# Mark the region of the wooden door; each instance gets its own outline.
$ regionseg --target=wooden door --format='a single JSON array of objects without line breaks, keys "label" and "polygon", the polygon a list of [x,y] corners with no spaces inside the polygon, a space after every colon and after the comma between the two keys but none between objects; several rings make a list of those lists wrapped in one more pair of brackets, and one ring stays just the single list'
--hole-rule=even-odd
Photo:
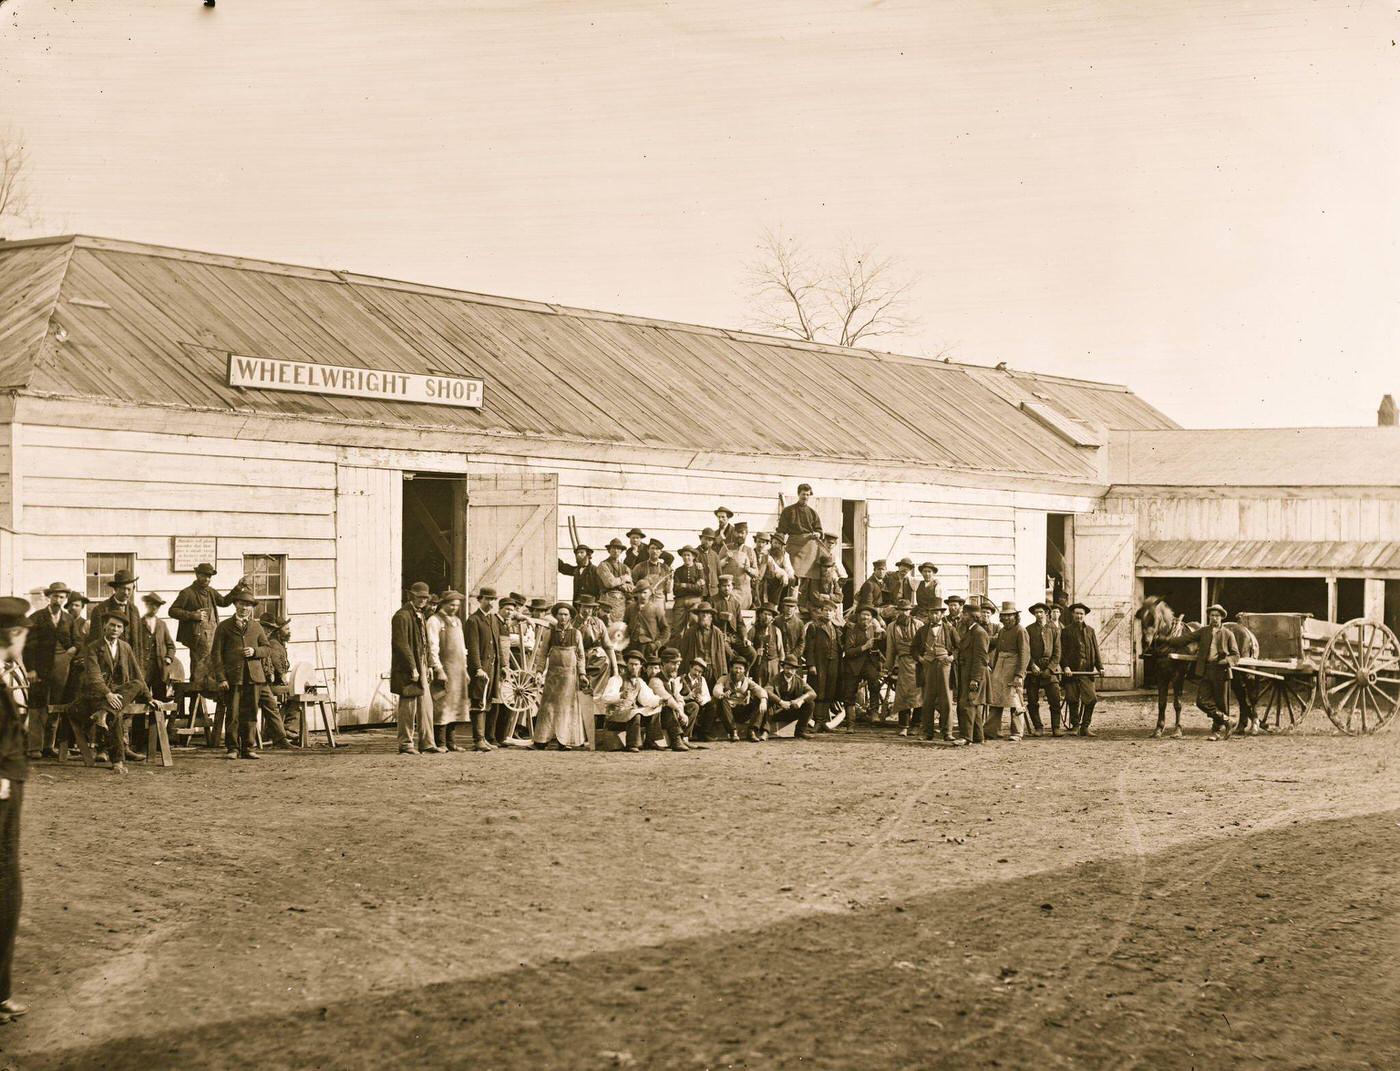
[{"label": "wooden door", "polygon": [[468,595],[474,595],[482,586],[494,588],[500,594],[518,592],[529,597],[541,596],[554,601],[558,587],[557,561],[559,556],[556,473],[468,476],[466,517]]},{"label": "wooden door", "polygon": [[1133,686],[1136,663],[1134,651],[1135,525],[1132,515],[1096,513],[1074,516],[1072,546],[1074,584],[1073,601],[1082,602],[1090,608],[1089,623],[1097,630],[1105,671],[1105,687],[1124,688]]}]

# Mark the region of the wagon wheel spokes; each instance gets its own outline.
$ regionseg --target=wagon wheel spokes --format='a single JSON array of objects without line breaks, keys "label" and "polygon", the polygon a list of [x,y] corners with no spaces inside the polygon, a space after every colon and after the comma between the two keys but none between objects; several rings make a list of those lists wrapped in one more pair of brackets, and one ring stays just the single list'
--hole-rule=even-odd
[{"label": "wagon wheel spokes", "polygon": [[1287,676],[1283,679],[1260,678],[1255,699],[1256,707],[1263,705],[1261,724],[1267,726],[1272,715],[1274,728],[1285,729],[1284,718],[1287,717],[1287,729],[1295,729],[1300,725],[1313,705],[1316,682],[1314,677]]},{"label": "wagon wheel spokes", "polygon": [[1389,722],[1400,708],[1400,641],[1387,626],[1359,619],[1345,623],[1329,642],[1319,664],[1319,683],[1324,705],[1331,720],[1341,731],[1350,734],[1375,732]]}]

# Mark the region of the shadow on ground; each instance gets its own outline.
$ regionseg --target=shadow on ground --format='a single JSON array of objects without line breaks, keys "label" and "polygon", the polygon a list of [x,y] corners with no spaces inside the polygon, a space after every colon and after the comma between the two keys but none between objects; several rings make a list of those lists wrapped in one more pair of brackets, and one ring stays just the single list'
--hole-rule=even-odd
[{"label": "shadow on ground", "polygon": [[[850,912],[818,911],[749,933],[740,917],[730,932],[307,1009],[116,1041],[24,1061],[24,1068],[503,1068],[664,1068],[1209,1067],[1359,1068],[1396,1066],[1400,1056],[1400,884],[1400,811],[1311,824],[968,888]],[[467,910],[442,926],[472,926]]]}]

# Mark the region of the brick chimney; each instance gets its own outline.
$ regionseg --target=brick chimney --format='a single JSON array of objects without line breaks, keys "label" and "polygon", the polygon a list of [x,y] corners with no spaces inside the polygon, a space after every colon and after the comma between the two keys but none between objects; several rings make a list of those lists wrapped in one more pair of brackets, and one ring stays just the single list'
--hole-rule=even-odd
[{"label": "brick chimney", "polygon": [[1386,394],[1383,398],[1378,409],[1377,416],[1378,426],[1395,426],[1400,425],[1400,413],[1397,409],[1397,405],[1392,395]]}]

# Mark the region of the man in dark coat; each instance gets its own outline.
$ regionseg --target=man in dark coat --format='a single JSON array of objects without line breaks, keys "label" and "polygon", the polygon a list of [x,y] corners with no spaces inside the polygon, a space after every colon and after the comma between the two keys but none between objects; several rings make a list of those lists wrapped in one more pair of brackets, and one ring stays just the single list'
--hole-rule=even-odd
[{"label": "man in dark coat", "polygon": [[6,1023],[28,1012],[28,1007],[13,997],[12,964],[22,900],[20,861],[20,821],[27,771],[25,715],[27,703],[25,674],[21,661],[26,641],[26,628],[30,605],[26,598],[0,597],[0,781],[0,1023]]},{"label": "man in dark coat", "polygon": [[674,598],[671,623],[673,632],[678,634],[689,624],[691,609],[708,596],[706,575],[703,567],[697,564],[695,547],[686,546],[679,549],[683,564],[675,570],[672,580],[672,586]]},{"label": "man in dark coat", "polygon": [[788,595],[783,598],[780,605],[780,620],[778,626],[782,634],[786,654],[795,657],[801,662],[804,657],[804,643],[807,624],[803,619],[797,596]]},{"label": "man in dark coat", "polygon": [[803,657],[809,679],[816,694],[813,707],[816,731],[821,734],[829,730],[831,704],[840,700],[841,656],[840,634],[832,620],[834,603],[824,602],[813,608],[813,619],[807,624],[802,643]]},{"label": "man in dark coat", "polygon": [[1074,603],[1069,608],[1072,619],[1061,634],[1062,664],[1065,676],[1064,696],[1071,731],[1077,731],[1082,738],[1095,736],[1090,724],[1097,699],[1095,681],[1103,672],[1103,664],[1095,630],[1085,620],[1091,609],[1084,603]]},{"label": "man in dark coat", "polygon": [[802,661],[791,653],[782,658],[779,674],[767,685],[769,717],[777,729],[791,717],[796,721],[794,736],[799,739],[807,736],[816,693],[802,671]]},{"label": "man in dark coat", "polygon": [[645,659],[649,661],[659,656],[661,649],[667,645],[671,636],[671,626],[662,604],[663,598],[657,590],[642,583],[636,588],[631,596],[624,621],[630,642],[642,652]]},{"label": "man in dark coat", "polygon": [[139,628],[145,633],[143,647],[144,658],[142,666],[146,681],[155,699],[162,700],[167,696],[170,673],[175,653],[174,644],[165,623],[158,615],[160,606],[166,601],[160,594],[152,592],[141,597],[147,611],[140,620]]},{"label": "man in dark coat", "polygon": [[130,645],[137,658],[138,665],[144,665],[146,639],[144,631],[139,627],[142,612],[136,604],[134,593],[138,577],[124,569],[118,571],[108,583],[112,590],[112,595],[91,609],[91,632],[101,635],[103,628],[103,622],[107,616],[120,616],[125,622],[124,641]]},{"label": "man in dark coat", "polygon": [[577,606],[581,597],[586,595],[596,599],[602,595],[601,584],[591,560],[593,551],[588,545],[580,544],[574,550],[576,560],[574,564],[565,563],[562,559],[558,559],[558,573],[573,577],[571,601]]},{"label": "man in dark coat", "polygon": [[855,600],[856,606],[867,605],[876,611],[884,604],[889,576],[886,559],[877,559],[872,564],[872,574],[861,585],[857,592]]},{"label": "man in dark coat", "polygon": [[262,659],[266,682],[259,692],[259,704],[266,735],[275,748],[294,749],[300,746],[289,739],[282,706],[291,698],[290,659],[286,644],[290,639],[290,620],[281,617],[269,615],[259,618],[269,654]]},{"label": "man in dark coat", "polygon": [[83,654],[84,694],[87,709],[98,726],[107,729],[109,757],[114,773],[126,774],[125,759],[140,759],[126,747],[125,724],[128,716],[124,712],[126,707],[141,700],[150,700],[150,694],[137,656],[123,637],[126,630],[125,619],[115,613],[103,618],[100,632],[91,639]]},{"label": "man in dark coat", "polygon": [[29,676],[28,703],[30,757],[56,757],[54,738],[58,720],[47,716],[48,706],[63,703],[63,694],[71,659],[78,649],[74,620],[65,609],[69,590],[63,582],[54,582],[44,590],[49,605],[29,615],[23,658]]},{"label": "man in dark coat", "polygon": [[922,730],[925,739],[933,739],[937,733],[945,742],[953,739],[951,726],[952,712],[951,670],[958,644],[957,635],[944,621],[944,604],[940,597],[935,596],[925,605],[926,620],[915,635],[912,652],[920,667],[921,686]]},{"label": "man in dark coat", "polygon": [[1061,629],[1048,621],[1048,606],[1044,603],[1037,603],[1030,608],[1035,621],[1026,629],[1030,647],[1030,663],[1026,672],[1025,684],[1027,705],[1032,735],[1043,735],[1044,729],[1039,710],[1039,699],[1043,691],[1050,709],[1052,737],[1061,737],[1062,701],[1059,684],[1062,673]]},{"label": "man in dark coat", "polygon": [[628,541],[627,546],[623,554],[623,561],[626,567],[630,570],[647,559],[647,555],[645,542],[647,537],[644,532],[638,528],[634,527],[626,533]]},{"label": "man in dark coat", "polygon": [[227,594],[221,595],[213,588],[210,581],[217,571],[211,563],[200,563],[195,568],[195,581],[179,592],[168,610],[170,618],[178,622],[175,639],[187,648],[191,647],[199,623],[204,619],[218,624],[218,608],[232,605],[236,593],[241,589],[251,589],[248,577],[243,577]]},{"label": "man in dark coat", "polygon": [[498,735],[498,709],[501,705],[501,682],[504,666],[501,620],[495,609],[497,594],[493,588],[483,587],[478,591],[477,608],[468,618],[464,629],[475,747],[479,752],[493,750],[502,743]]},{"label": "man in dark coat", "polygon": [[860,604],[843,632],[841,642],[842,672],[842,700],[847,710],[846,731],[853,731],[855,705],[860,683],[866,683],[866,719],[873,719],[879,713],[882,669],[881,638],[873,623],[874,611],[869,604]]},{"label": "man in dark coat", "polygon": [[715,532],[710,528],[706,528],[699,534],[699,545],[696,557],[697,563],[705,573],[705,586],[704,597],[708,600],[714,599],[719,594],[720,561]]},{"label": "man in dark coat", "polygon": [[926,609],[931,605],[934,598],[941,598],[939,583],[936,578],[938,571],[936,565],[931,562],[920,563],[919,570],[921,578],[916,590],[915,603],[916,608],[922,608]]},{"label": "man in dark coat", "polygon": [[255,729],[260,690],[267,683],[262,661],[271,653],[261,626],[254,617],[257,601],[249,589],[240,589],[235,597],[235,615],[220,623],[215,632],[211,654],[211,669],[217,685],[226,692],[225,715],[228,723],[225,727],[227,758],[255,759]]},{"label": "man in dark coat", "polygon": [[989,689],[989,639],[986,631],[981,625],[977,608],[969,602],[962,607],[962,618],[958,632],[958,646],[955,658],[955,671],[957,675],[957,710],[960,740],[964,743],[985,743],[985,721],[987,696]]},{"label": "man in dark coat", "polygon": [[1211,718],[1212,729],[1208,739],[1217,741],[1222,733],[1227,740],[1231,732],[1228,705],[1228,691],[1234,666],[1239,660],[1241,653],[1237,639],[1224,625],[1227,614],[1222,606],[1214,604],[1207,608],[1207,624],[1191,633],[1170,641],[1172,647],[1180,649],[1197,643],[1196,671],[1198,677],[1197,706]]},{"label": "man in dark coat", "polygon": [[715,623],[715,612],[713,606],[707,602],[702,602],[693,607],[690,623],[681,634],[677,644],[684,665],[689,666],[695,659],[702,659],[705,664],[705,676],[707,685],[712,691],[719,678],[728,674],[729,647],[725,634]]},{"label": "man in dark coat", "polygon": [[[912,607],[915,601],[916,587],[913,579],[914,563],[909,557],[904,557],[897,562],[896,572],[886,575],[884,582],[884,591],[881,606],[892,610],[901,600],[908,601]],[[887,618],[894,616],[889,611],[881,614]]]},{"label": "man in dark coat", "polygon": [[391,648],[390,691],[398,697],[397,714],[398,753],[412,755],[440,752],[434,740],[432,706],[430,691],[431,675],[424,610],[432,595],[425,581],[411,584],[405,604],[391,617]]}]

